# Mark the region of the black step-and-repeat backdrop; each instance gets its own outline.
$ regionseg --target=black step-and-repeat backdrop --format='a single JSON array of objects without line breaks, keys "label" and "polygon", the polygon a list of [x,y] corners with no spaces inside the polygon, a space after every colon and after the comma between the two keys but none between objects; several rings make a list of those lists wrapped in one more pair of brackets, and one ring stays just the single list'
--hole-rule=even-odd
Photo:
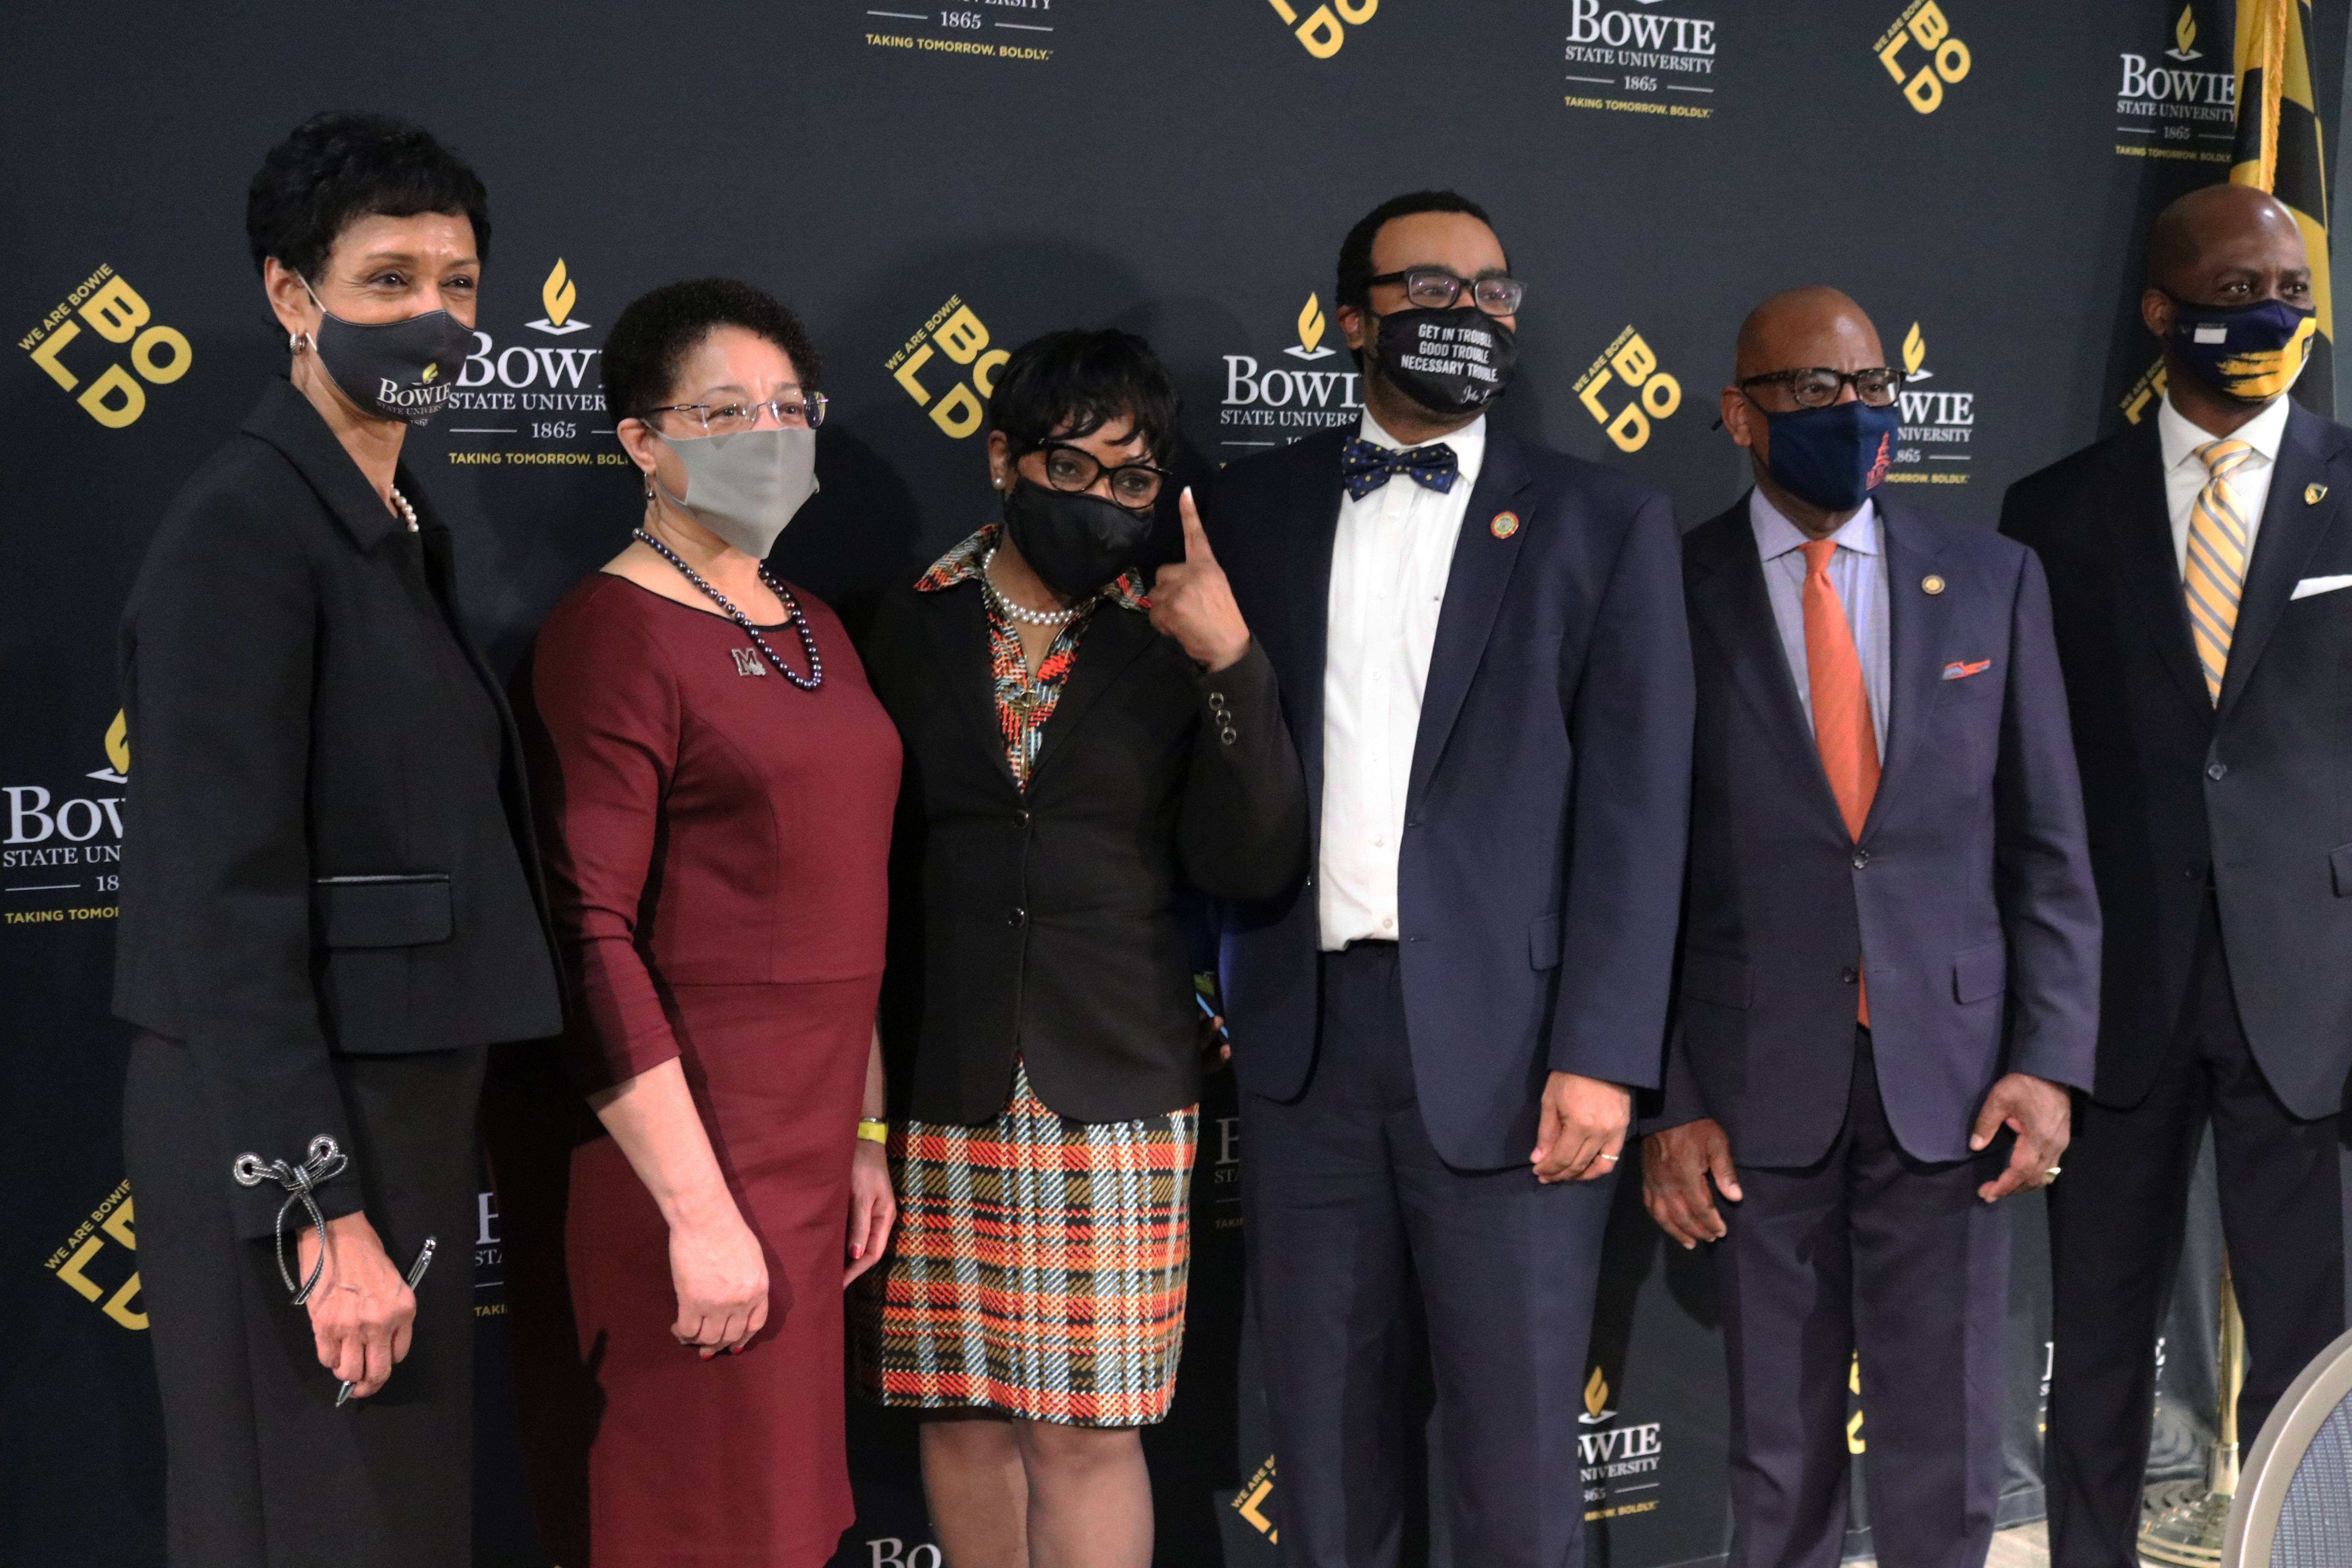
[{"label": "black step-and-repeat backdrop", "polygon": [[[421,121],[472,158],[492,191],[496,258],[454,413],[409,448],[460,531],[470,612],[498,659],[512,661],[558,594],[619,547],[638,503],[600,393],[599,342],[622,303],[665,279],[720,272],[761,282],[803,310],[828,361],[821,493],[782,540],[781,568],[848,613],[985,515],[981,409],[1008,349],[1047,328],[1114,323],[1146,332],[1179,371],[1198,471],[1351,418],[1360,384],[1332,320],[1332,258],[1348,224],[1395,191],[1451,184],[1489,206],[1528,293],[1520,380],[1495,416],[1528,437],[1628,469],[1669,490],[1693,523],[1738,496],[1744,461],[1710,423],[1740,315],[1768,291],[1827,281],[1858,297],[1910,375],[1895,480],[1910,499],[1988,524],[2009,481],[2153,408],[2155,353],[2135,321],[2136,248],[2155,205],[2228,169],[2231,15],[2216,0],[707,0],[694,6],[185,7],[130,0],[107,11],[12,15],[0,119],[0,325],[16,345],[0,372],[0,1559],[27,1564],[160,1563],[160,1440],[116,1112],[126,1033],[107,1013],[123,798],[137,784],[115,697],[112,626],[154,521],[176,486],[237,424],[285,356],[245,257],[243,188],[269,143],[320,107],[375,108]],[[1724,1388],[1710,1275],[1648,1226],[1625,1180],[1584,1399],[1581,1476],[1598,1563],[1628,1568],[1712,1559],[1725,1542]],[[1226,1085],[1207,1107],[1190,1337],[1173,1415],[1150,1437],[1164,1563],[1267,1563],[1282,1510],[1245,1331],[1236,1127]],[[485,1564],[541,1565],[513,1458],[495,1200],[484,1195],[474,1248],[484,1383],[478,1517]],[[838,1562],[864,1568],[935,1568],[905,1426],[862,1415],[854,1426],[862,1515]],[[2036,1516],[2047,1276],[2040,1211],[2021,1199],[2007,1514]],[[2168,1354],[2166,1458],[2191,1466],[2210,1386],[2210,1281],[2194,1279]],[[2342,7],[2321,6],[2317,64],[2331,127],[2342,63]],[[1855,1404],[1849,1447],[1866,1451],[1869,1412]]]}]

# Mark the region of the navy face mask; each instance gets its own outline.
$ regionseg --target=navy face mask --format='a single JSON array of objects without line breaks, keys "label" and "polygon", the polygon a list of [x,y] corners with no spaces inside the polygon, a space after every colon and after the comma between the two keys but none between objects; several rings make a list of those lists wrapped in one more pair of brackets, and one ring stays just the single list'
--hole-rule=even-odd
[{"label": "navy face mask", "polygon": [[1892,462],[1900,417],[1896,406],[1874,407],[1856,400],[1786,413],[1765,411],[1769,447],[1768,470],[1776,483],[1806,502],[1832,512],[1853,510],[1883,481]]},{"label": "navy face mask", "polygon": [[2175,300],[2176,320],[2167,345],[2207,386],[2232,400],[2258,405],[2287,391],[2298,377],[2309,355],[2316,330],[2315,312],[2273,300],[2237,307],[2199,305]]}]

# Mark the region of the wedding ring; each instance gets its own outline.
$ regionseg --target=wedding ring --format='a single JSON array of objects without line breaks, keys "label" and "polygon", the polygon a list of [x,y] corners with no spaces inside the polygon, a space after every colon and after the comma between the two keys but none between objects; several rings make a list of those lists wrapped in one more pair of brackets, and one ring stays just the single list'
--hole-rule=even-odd
[{"label": "wedding ring", "polygon": [[1620,1156],[1605,1153],[1598,1154],[1599,1159],[1613,1163],[1619,1163]]}]

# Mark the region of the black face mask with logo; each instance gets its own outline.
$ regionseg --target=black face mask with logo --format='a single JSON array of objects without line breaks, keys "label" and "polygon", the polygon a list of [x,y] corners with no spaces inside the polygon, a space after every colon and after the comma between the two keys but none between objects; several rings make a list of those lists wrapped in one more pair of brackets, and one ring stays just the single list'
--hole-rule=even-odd
[{"label": "black face mask with logo", "polygon": [[1090,596],[1120,576],[1139,560],[1155,526],[1152,511],[1135,511],[1088,492],[1060,490],[1021,478],[1003,499],[1005,528],[1019,552],[1041,580],[1059,596],[1072,603]]},{"label": "black face mask with logo", "polygon": [[1474,307],[1459,306],[1449,309],[1411,309],[1377,316],[1372,358],[1381,376],[1416,405],[1442,418],[1478,414],[1510,384],[1517,362],[1515,332],[1500,321]]},{"label": "black face mask with logo", "polygon": [[442,309],[386,323],[360,323],[343,321],[320,305],[322,320],[315,336],[315,348],[324,370],[350,400],[364,413],[422,426],[446,408],[465,359],[475,344],[475,333]]}]

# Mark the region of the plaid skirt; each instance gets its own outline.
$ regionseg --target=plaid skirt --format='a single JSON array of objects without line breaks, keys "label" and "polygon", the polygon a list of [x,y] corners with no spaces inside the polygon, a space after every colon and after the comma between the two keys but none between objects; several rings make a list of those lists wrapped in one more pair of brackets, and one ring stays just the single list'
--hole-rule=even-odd
[{"label": "plaid skirt", "polygon": [[1190,1187],[1198,1132],[1198,1106],[1136,1121],[1092,1124],[1065,1118],[1040,1102],[1018,1063],[1009,1103],[992,1122],[972,1127],[910,1121],[893,1131],[890,1151],[901,1207],[889,1260],[864,1279],[856,1318],[859,1382],[868,1396],[886,1405],[930,1409],[992,1408],[1022,1418],[1080,1426],[1116,1427],[1156,1423],[1167,1414],[1181,1349],[1189,1262]]}]

